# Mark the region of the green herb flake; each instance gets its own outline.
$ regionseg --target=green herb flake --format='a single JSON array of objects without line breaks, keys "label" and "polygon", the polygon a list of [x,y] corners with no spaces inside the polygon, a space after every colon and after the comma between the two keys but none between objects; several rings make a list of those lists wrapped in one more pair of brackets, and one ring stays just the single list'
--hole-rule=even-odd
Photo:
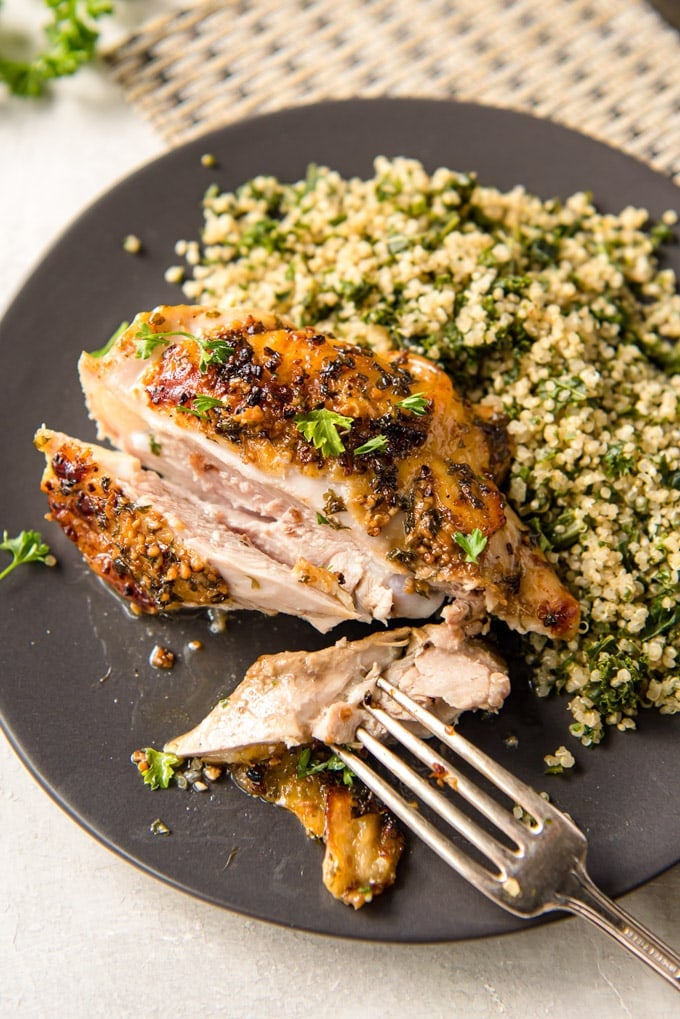
[{"label": "green herb flake", "polygon": [[150,433],[149,436],[149,446],[150,450],[153,455],[157,456],[161,455],[162,450],[162,446],[156,439],[154,435]]},{"label": "green herb flake", "polygon": [[324,408],[316,410],[312,410],[306,414],[296,415],[295,422],[298,429],[308,441],[312,443],[324,456],[337,456],[346,450],[339,433],[349,431],[353,422],[352,418]]},{"label": "green herb flake", "polygon": [[0,580],[3,579],[19,565],[35,562],[39,562],[50,567],[56,565],[56,559],[47,544],[43,542],[41,533],[35,530],[21,531],[15,538],[10,538],[6,529],[3,533],[3,539],[0,543],[0,549],[9,552],[12,556],[12,560],[0,574]]},{"label": "green herb flake", "polygon": [[150,747],[145,747],[144,753],[148,767],[145,771],[141,772],[145,784],[149,785],[151,789],[155,790],[159,788],[167,789],[174,774],[183,761],[174,754],[156,750]]},{"label": "green herb flake", "polygon": [[183,413],[192,415],[201,420],[207,420],[210,411],[219,408],[225,409],[226,405],[222,401],[206,394],[197,394],[192,397],[192,406],[178,406],[177,410]]},{"label": "green herb flake", "polygon": [[316,516],[316,523],[323,526],[328,526],[335,530],[341,530],[349,528],[332,516],[327,516],[322,513],[317,511]]},{"label": "green herb flake", "polygon": [[603,465],[605,472],[610,478],[617,479],[629,474],[633,472],[635,464],[633,457],[623,455],[623,442],[615,442],[610,445],[607,450],[602,459]]},{"label": "green herb flake", "polygon": [[650,230],[650,237],[655,248],[663,244],[668,244],[672,242],[674,238],[673,231],[671,227],[663,222],[659,222],[652,226]]},{"label": "green herb flake", "polygon": [[371,453],[383,452],[388,446],[388,440],[386,436],[382,434],[379,434],[368,440],[354,450],[354,455],[363,455]]},{"label": "green herb flake", "polygon": [[395,255],[409,249],[410,244],[409,239],[402,235],[395,235],[387,239],[386,245],[388,251],[391,255]]},{"label": "green herb flake", "polygon": [[673,468],[664,453],[660,459],[659,464],[659,471],[662,484],[666,487],[680,492],[680,467]]},{"label": "green herb flake", "polygon": [[480,556],[487,544],[488,539],[479,528],[475,528],[470,534],[465,534],[461,532],[455,532],[454,539],[465,553],[465,563],[477,563]]},{"label": "green herb flake", "polygon": [[200,340],[193,334],[181,330],[175,331],[163,331],[155,332],[151,327],[148,322],[142,322],[135,334],[136,344],[136,357],[142,359],[149,359],[159,346],[167,346],[170,341],[170,337],[177,336],[181,336],[192,339],[200,343]]},{"label": "green herb flake", "polygon": [[229,356],[234,353],[234,347],[225,340],[220,338],[204,341],[199,338],[194,337],[201,347],[201,359],[199,365],[200,372],[205,372],[208,367],[215,364],[220,365],[225,364]]},{"label": "green herb flake", "polygon": [[120,337],[129,327],[129,322],[123,321],[113,333],[105,345],[97,350],[90,352],[90,356],[98,359],[104,357],[112,348]]},{"label": "green herb flake", "polygon": [[355,774],[342,760],[337,754],[331,754],[327,759],[313,758],[311,746],[306,746],[301,751],[298,759],[297,772],[297,778],[303,778],[323,772],[342,772],[342,780],[345,785],[351,788],[354,784]]},{"label": "green herb flake", "polygon": [[402,400],[397,402],[396,406],[404,410],[407,410],[418,416],[423,416],[427,411],[429,401],[424,396],[421,392],[410,395]]},{"label": "green herb flake", "polygon": [[90,62],[95,58],[99,36],[96,26],[97,19],[112,12],[113,6],[109,0],[46,0],[45,4],[52,20],[43,26],[44,44],[42,50],[29,60],[0,57],[0,79],[14,95],[34,98],[43,95],[50,81],[76,73],[81,66]]}]

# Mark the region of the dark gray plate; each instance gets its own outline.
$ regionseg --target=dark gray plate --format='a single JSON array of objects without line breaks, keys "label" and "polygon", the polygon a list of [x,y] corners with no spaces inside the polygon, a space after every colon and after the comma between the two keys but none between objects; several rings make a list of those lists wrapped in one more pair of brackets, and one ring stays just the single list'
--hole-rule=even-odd
[{"label": "dark gray plate", "polygon": [[[547,122],[508,112],[462,104],[412,100],[365,100],[297,109],[225,128],[166,155],[126,179],[84,213],[52,249],[16,299],[0,327],[3,358],[1,415],[3,496],[0,526],[11,532],[41,526],[60,559],[57,570],[34,567],[18,570],[0,585],[4,630],[1,644],[0,708],[6,732],[24,762],[52,796],[86,829],[129,860],[181,889],[243,913],[299,928],[357,938],[414,941],[460,939],[509,931],[522,926],[457,878],[426,848],[412,840],[395,889],[358,914],[332,900],[320,882],[321,850],[288,814],[245,797],[230,782],[217,783],[212,794],[149,791],[129,762],[130,751],[152,742],[157,745],[198,719],[234,685],[257,654],[295,647],[319,647],[326,641],[305,624],[285,617],[275,621],[253,614],[234,614],[222,636],[211,636],[205,617],[134,621],[82,566],[76,551],[54,526],[41,524],[46,505],[39,489],[41,459],[30,446],[35,428],[43,422],[86,439],[95,437],[83,406],[75,369],[79,351],[99,347],[120,321],[162,302],[177,302],[178,292],[162,281],[177,238],[199,235],[202,191],[213,180],[228,189],[260,172],[297,180],[310,161],[330,165],[344,174],[370,175],[375,154],[417,156],[431,169],[438,165],[478,172],[481,181],[505,189],[519,183],[545,197],[591,188],[603,210],[617,211],[630,202],[645,206],[655,215],[680,204],[678,190],[666,179],[612,149]],[[519,678],[510,702],[496,720],[467,719],[465,731],[524,778],[545,789],[585,828],[591,843],[591,872],[607,891],[618,895],[678,861],[680,841],[677,776],[680,771],[679,720],[643,714],[638,735],[612,735],[597,751],[577,750],[579,767],[569,779],[545,778],[542,757],[568,739],[566,700],[537,701]],[[147,657],[156,640],[178,652],[180,662],[170,674],[151,670]],[[144,257],[124,254],[120,240],[131,231],[143,238]],[[173,829],[171,837],[152,837],[148,825],[159,816]],[[199,164],[202,152],[214,152],[220,169],[207,170]],[[506,751],[502,740],[511,733],[519,738],[519,749]],[[186,650],[192,638],[206,643],[201,653]]]}]

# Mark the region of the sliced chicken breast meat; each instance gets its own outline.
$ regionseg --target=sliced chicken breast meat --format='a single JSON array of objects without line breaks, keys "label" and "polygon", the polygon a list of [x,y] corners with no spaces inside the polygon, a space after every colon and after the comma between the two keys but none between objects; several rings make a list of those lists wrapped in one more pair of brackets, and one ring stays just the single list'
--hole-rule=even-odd
[{"label": "sliced chicken breast meat", "polygon": [[[299,614],[299,586],[332,601],[332,610],[319,598],[315,624],[325,630],[339,622],[337,606],[345,603],[344,619],[429,618],[446,599],[463,599],[477,616],[493,613],[521,632],[531,630],[562,638],[576,632],[579,607],[509,507],[497,486],[508,460],[503,425],[483,409],[470,406],[456,392],[448,376],[429,361],[410,352],[378,354],[305,328],[297,329],[275,315],[244,311],[226,312],[181,305],[143,313],[99,356],[83,354],[79,370],[90,413],[100,434],[184,495],[194,507],[202,506],[246,546],[287,572],[289,593],[277,597],[278,611]],[[271,600],[260,585],[243,604],[267,609]],[[156,603],[133,587],[128,596],[145,610]],[[240,603],[234,589],[229,603]]]},{"label": "sliced chicken breast meat", "polygon": [[50,516],[77,545],[91,569],[140,610],[149,612],[168,611],[181,607],[210,607],[255,609],[274,614],[285,604],[292,614],[305,619],[321,630],[357,616],[351,597],[337,584],[300,583],[290,568],[266,555],[226,525],[221,509],[205,503],[151,471],[144,470],[137,458],[42,428],[35,437],[36,446],[47,458],[41,486],[49,498]]}]

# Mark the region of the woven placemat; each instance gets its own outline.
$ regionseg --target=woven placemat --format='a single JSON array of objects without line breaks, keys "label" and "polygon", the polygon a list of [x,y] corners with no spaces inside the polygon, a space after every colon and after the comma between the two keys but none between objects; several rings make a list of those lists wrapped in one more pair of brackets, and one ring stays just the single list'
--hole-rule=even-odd
[{"label": "woven placemat", "polygon": [[643,0],[451,0],[296,0],[202,0],[148,24],[105,54],[106,63],[127,98],[172,145],[247,116],[317,101],[362,96],[413,96],[470,100],[542,115],[613,144],[680,181],[680,35]]}]

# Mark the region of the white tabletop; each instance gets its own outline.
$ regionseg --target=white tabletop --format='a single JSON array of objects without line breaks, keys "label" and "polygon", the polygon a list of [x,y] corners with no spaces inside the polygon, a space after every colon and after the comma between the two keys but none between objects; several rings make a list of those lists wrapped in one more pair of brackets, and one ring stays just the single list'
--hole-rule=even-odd
[{"label": "white tabletop", "polygon": [[[400,946],[347,942],[290,931],[240,917],[187,896],[134,869],[78,828],[41,790],[0,737],[0,1011],[0,1017],[197,1017],[306,1017],[331,1011],[334,1016],[391,1017],[577,1017],[660,1019],[680,1014],[680,1000],[673,990],[583,921],[572,919],[506,937],[438,946]],[[38,102],[0,99],[1,312],[51,241],[84,206],[126,173],[162,151],[161,141],[124,103],[104,74],[90,69],[58,87],[54,100]],[[622,899],[625,906],[670,943],[680,946],[680,866]]]}]

